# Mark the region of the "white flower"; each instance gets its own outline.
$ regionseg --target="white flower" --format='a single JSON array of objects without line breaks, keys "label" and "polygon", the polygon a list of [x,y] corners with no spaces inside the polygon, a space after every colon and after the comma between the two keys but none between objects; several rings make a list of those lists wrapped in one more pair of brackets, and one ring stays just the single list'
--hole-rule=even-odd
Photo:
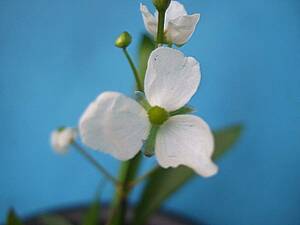
[{"label": "white flower", "polygon": [[[166,12],[165,21],[165,36],[168,42],[173,43],[177,45],[183,45],[189,40],[193,33],[200,18],[200,14],[187,15],[187,13],[183,5],[176,1],[171,1],[170,5]],[[156,10],[155,15],[151,14],[148,9],[145,5],[141,4],[140,8],[143,18],[145,26],[148,32],[156,38],[157,34],[158,14]]]},{"label": "white flower", "polygon": [[58,153],[59,153],[63,154],[67,152],[70,145],[76,138],[77,137],[77,133],[75,129],[73,128],[61,128],[63,129],[58,129],[52,132],[51,135],[51,144],[54,150]]},{"label": "white flower", "polygon": [[153,120],[151,111],[159,111],[159,119],[163,118],[157,134],[155,146],[155,153],[159,164],[165,168],[185,165],[193,169],[199,174],[206,177],[214,175],[218,169],[211,159],[214,147],[214,142],[212,133],[208,125],[199,117],[192,115],[177,115],[169,117],[165,116],[164,112],[172,112],[186,105],[198,88],[200,81],[200,67],[198,62],[192,57],[185,57],[180,51],[169,48],[161,47],[151,53],[148,63],[145,80],[145,94],[146,98],[152,107],[148,112],[136,101],[121,94],[116,92],[105,92],[98,96],[96,100],[90,104],[80,119],[79,130],[83,142],[90,147],[97,150],[101,150],[110,154],[120,160],[127,160],[133,158],[141,149],[149,134]]}]

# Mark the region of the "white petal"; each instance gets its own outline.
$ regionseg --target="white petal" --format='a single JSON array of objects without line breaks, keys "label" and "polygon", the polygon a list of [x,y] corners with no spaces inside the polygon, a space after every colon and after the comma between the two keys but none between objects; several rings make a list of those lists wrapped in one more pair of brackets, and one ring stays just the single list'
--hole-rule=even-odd
[{"label": "white petal", "polygon": [[187,13],[183,5],[177,1],[171,1],[170,5],[167,10],[166,13],[166,20],[165,18],[166,22],[167,22],[171,20],[173,20],[179,17],[181,17],[187,15]]},{"label": "white petal", "polygon": [[143,145],[143,141],[147,138],[150,128],[146,111],[135,101],[119,93],[113,92],[105,92],[98,96],[98,97],[95,101],[91,103],[82,116],[80,120],[79,129],[82,140],[86,145],[96,150],[100,150],[110,154],[120,160],[127,160],[134,157],[139,151]]},{"label": "white petal", "polygon": [[203,120],[196,116],[190,115],[179,115],[170,118],[166,123],[162,125],[157,134],[155,149],[157,160],[160,165],[165,168],[172,167],[176,167],[180,165],[184,165],[190,167],[198,174],[205,177],[211,176],[217,173],[218,169],[211,159],[214,147],[214,142],[213,135],[208,125]]},{"label": "white petal", "polygon": [[142,4],[140,4],[140,10],[142,14],[143,19],[145,27],[148,32],[155,37],[156,37],[157,31],[157,25],[158,21],[156,17],[151,14],[146,6]]},{"label": "white petal", "polygon": [[145,94],[147,99],[152,106],[159,106],[164,108],[169,111],[173,111],[178,109],[183,106],[189,101],[196,91],[199,85],[201,76],[199,63],[193,57],[185,57],[180,51],[170,48],[160,47],[152,52],[149,59],[145,79]]},{"label": "white petal", "polygon": [[[180,3],[176,1],[171,1],[170,5],[166,11],[165,19],[164,30],[166,31],[168,27],[168,22],[171,20],[173,20],[183,16],[187,15],[187,13],[183,5]],[[154,16],[155,14],[155,17],[158,21],[158,12],[156,9]]]},{"label": "white petal", "polygon": [[77,132],[72,128],[66,128],[61,131],[57,130],[56,130],[51,133],[51,144],[54,150],[58,153],[64,154],[65,153],[68,151],[69,146],[71,143],[76,137],[77,136]]},{"label": "white petal", "polygon": [[186,43],[190,38],[195,30],[197,24],[200,18],[200,14],[196,14],[192,15],[188,15],[180,17],[177,18],[168,22],[166,37],[168,41],[173,43],[177,45],[182,45]]}]

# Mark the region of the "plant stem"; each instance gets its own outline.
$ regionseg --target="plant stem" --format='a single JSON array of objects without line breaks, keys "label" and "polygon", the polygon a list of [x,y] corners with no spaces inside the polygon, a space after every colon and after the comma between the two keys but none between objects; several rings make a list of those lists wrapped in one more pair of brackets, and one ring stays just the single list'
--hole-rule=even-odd
[{"label": "plant stem", "polygon": [[154,167],[147,172],[143,175],[139,177],[134,180],[129,184],[131,186],[129,187],[133,187],[139,183],[143,181],[155,172],[155,171],[160,167],[156,166]]},{"label": "plant stem", "polygon": [[127,50],[127,48],[123,48],[123,51],[126,57],[131,68],[134,75],[137,87],[137,91],[143,91],[143,83],[139,74]]},{"label": "plant stem", "polygon": [[164,10],[162,10],[158,12],[158,22],[157,39],[157,46],[159,46],[164,43],[164,31],[165,15],[166,11]]},{"label": "plant stem", "polygon": [[155,142],[156,138],[159,128],[159,126],[157,125],[152,125],[150,131],[149,135],[145,143],[144,144],[143,149],[144,147],[144,152],[145,156],[150,157],[152,157],[154,154]]},{"label": "plant stem", "polygon": [[129,184],[136,176],[136,174],[142,158],[142,153],[139,153],[136,157],[128,161],[122,163],[120,169],[119,176],[120,184],[116,189],[116,191],[114,199],[111,208],[111,212],[110,217],[107,223],[107,225],[124,225],[125,222],[125,218],[127,210],[127,205],[128,207],[127,200],[128,196],[131,190],[131,188]]},{"label": "plant stem", "polygon": [[72,144],[75,149],[85,158],[103,175],[108,179],[116,186],[118,186],[120,182],[113,176],[98,162],[87,152],[84,148],[74,141]]}]

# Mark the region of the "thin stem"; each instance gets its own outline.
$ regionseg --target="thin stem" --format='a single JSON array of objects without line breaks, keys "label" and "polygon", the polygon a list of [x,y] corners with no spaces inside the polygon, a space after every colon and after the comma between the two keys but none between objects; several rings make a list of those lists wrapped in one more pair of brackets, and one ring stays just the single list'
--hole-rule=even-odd
[{"label": "thin stem", "polygon": [[103,175],[113,183],[117,186],[118,186],[120,182],[113,176],[100,164],[81,146],[78,143],[74,142],[72,144],[75,149],[85,158]]},{"label": "thin stem", "polygon": [[133,62],[133,61],[130,56],[126,48],[123,48],[123,51],[128,61],[134,75],[136,82],[137,87],[137,91],[143,91],[143,84],[140,76]]},{"label": "thin stem", "polygon": [[152,127],[151,127],[149,135],[143,147],[145,156],[150,157],[152,157],[154,154],[155,142],[156,138],[159,128],[159,126],[157,125],[152,125]]},{"label": "thin stem", "polygon": [[130,187],[132,187],[143,181],[151,175],[156,171],[157,171],[158,167],[159,166],[156,166],[154,167],[147,172],[143,175],[135,179],[135,180],[129,183]]},{"label": "thin stem", "polygon": [[132,159],[128,161],[126,161],[121,164],[119,176],[120,184],[116,189],[116,191],[114,199],[112,204],[111,209],[112,210],[108,220],[107,225],[124,225],[125,221],[125,217],[127,210],[128,205],[127,202],[128,195],[130,194],[131,190],[131,188],[129,188],[129,183],[133,180],[135,179],[138,168],[142,159],[142,153],[140,153]]},{"label": "thin stem", "polygon": [[164,10],[162,10],[158,12],[158,22],[157,39],[157,46],[159,46],[164,43],[164,31],[165,15],[166,11]]}]

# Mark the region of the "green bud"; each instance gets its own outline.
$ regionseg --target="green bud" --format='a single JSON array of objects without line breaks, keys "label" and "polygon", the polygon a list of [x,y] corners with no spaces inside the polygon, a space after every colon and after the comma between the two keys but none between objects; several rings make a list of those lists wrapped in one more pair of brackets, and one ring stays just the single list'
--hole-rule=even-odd
[{"label": "green bud", "polygon": [[169,6],[171,2],[171,0],[152,0],[154,5],[158,11],[166,11]]},{"label": "green bud", "polygon": [[115,42],[115,46],[119,48],[124,48],[128,47],[131,43],[132,39],[131,35],[127,32],[123,32],[116,40]]},{"label": "green bud", "polygon": [[169,116],[168,112],[164,109],[158,106],[153,106],[155,107],[150,108],[148,112],[148,116],[150,121],[153,125],[161,125],[166,121],[168,120]]}]

